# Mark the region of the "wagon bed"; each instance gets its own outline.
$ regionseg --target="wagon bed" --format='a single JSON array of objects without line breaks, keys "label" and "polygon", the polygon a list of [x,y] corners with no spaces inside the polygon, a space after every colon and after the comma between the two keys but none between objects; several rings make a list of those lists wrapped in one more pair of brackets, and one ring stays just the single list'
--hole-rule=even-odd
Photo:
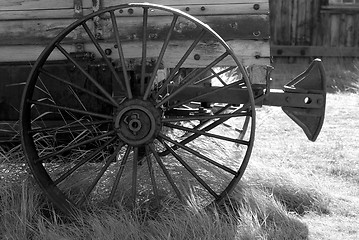
[{"label": "wagon bed", "polygon": [[[323,122],[325,103],[325,76],[321,61],[316,59],[306,71],[291,81],[280,92],[270,89],[269,10],[268,1],[184,1],[158,1],[128,4],[121,1],[41,1],[0,1],[0,68],[2,104],[0,115],[5,139],[17,139],[19,129],[24,152],[33,175],[49,198],[63,211],[67,212],[93,204],[123,204],[130,208],[145,206],[159,206],[173,197],[183,202],[194,201],[203,206],[213,202],[221,203],[233,189],[244,173],[253,147],[255,127],[255,106],[267,105],[280,106],[304,131],[310,140],[316,140]],[[19,98],[22,91],[21,105]]]}]

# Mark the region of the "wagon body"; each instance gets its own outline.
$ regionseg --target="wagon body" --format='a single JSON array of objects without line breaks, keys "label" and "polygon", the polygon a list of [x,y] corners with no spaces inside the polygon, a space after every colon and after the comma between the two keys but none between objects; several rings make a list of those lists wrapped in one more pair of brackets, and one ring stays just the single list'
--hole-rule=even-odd
[{"label": "wagon body", "polygon": [[[13,1],[1,0],[0,5],[0,96],[1,100],[0,117],[2,133],[0,137],[1,141],[18,140],[18,133],[17,121],[19,117],[19,109],[22,90],[34,62],[48,43],[60,32],[74,21],[83,16],[106,7],[126,3],[126,1],[97,0],[68,0],[64,1],[48,0],[33,0]],[[244,65],[256,70],[250,72],[253,83],[265,84],[266,66],[270,65],[269,32],[269,5],[267,0],[248,1],[244,0],[238,1],[231,0],[219,1],[205,1],[201,0],[191,1],[151,1],[156,4],[162,4],[176,8],[196,17],[213,28],[233,48],[235,53]],[[126,23],[131,23],[131,28],[120,29],[123,33],[123,46],[128,61],[141,58],[141,44],[139,40],[141,35],[141,13],[122,12],[116,16]],[[196,33],[189,21],[177,22],[175,41],[171,41],[169,54],[164,55],[164,68],[172,68],[177,64],[177,60],[186,49],[186,43],[194,38]],[[152,12],[149,24],[149,36],[151,40],[148,56],[157,57],[168,25],[169,15],[160,15],[156,12]],[[214,59],[219,56],[219,45],[208,40],[199,45],[182,67],[189,68],[205,67]],[[87,52],[93,52],[99,57],[84,31],[79,31],[67,37],[65,48],[70,52],[76,53]],[[107,22],[97,18],[90,26],[93,33],[106,39],[111,37],[111,29]],[[62,73],[70,71],[60,61],[66,59],[60,52],[51,56],[54,66],[51,71]],[[108,42],[105,48],[115,52],[114,44]],[[196,60],[195,55],[201,58]],[[227,64],[233,66],[233,62]]]},{"label": "wagon body", "polygon": [[195,196],[199,205],[222,202],[234,188],[244,173],[253,147],[255,123],[255,107],[263,105],[280,106],[304,131],[309,140],[315,141],[323,124],[325,105],[325,74],[320,60],[314,60],[307,70],[291,81],[280,91],[271,89],[269,10],[268,1],[224,0],[219,2],[198,0],[169,1],[159,0],[149,3],[129,3],[107,0],[70,0],[66,1],[44,0],[0,1],[0,34],[1,138],[6,141],[21,139],[24,152],[34,177],[48,196],[62,211],[69,212],[93,202],[97,203],[122,201],[131,208],[154,203],[157,207],[163,198],[174,196],[184,202]]}]

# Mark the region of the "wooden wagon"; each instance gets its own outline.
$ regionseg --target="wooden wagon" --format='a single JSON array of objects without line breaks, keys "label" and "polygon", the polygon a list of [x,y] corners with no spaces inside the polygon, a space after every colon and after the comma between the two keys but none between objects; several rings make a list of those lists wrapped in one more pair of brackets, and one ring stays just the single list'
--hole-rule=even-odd
[{"label": "wooden wagon", "polygon": [[248,163],[254,143],[256,106],[265,105],[280,106],[304,131],[309,139],[315,141],[323,124],[325,104],[325,76],[321,61],[316,59],[307,70],[291,81],[281,90],[271,90],[269,10],[268,1],[225,0],[215,1],[192,0],[174,1],[155,0],[150,3],[127,3],[122,0],[69,0],[65,1],[45,0],[0,0],[0,66],[2,138],[17,140],[16,131],[10,131],[18,126],[24,152],[33,175],[43,190],[56,206],[65,212],[95,204],[122,204],[128,207],[157,206],[169,201],[193,201],[202,206],[223,201],[239,181]]}]

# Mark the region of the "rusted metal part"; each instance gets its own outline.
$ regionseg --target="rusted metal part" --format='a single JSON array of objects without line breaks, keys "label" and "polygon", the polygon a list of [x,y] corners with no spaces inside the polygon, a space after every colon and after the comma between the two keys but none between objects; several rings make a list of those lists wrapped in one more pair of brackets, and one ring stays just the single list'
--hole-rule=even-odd
[{"label": "rusted metal part", "polygon": [[266,97],[263,103],[264,105],[281,106],[284,112],[296,123],[303,129],[309,140],[315,141],[319,134],[324,121],[326,98],[326,78],[323,65],[320,59],[315,59],[308,68],[308,69],[284,86],[284,90],[280,93],[271,91]]},{"label": "rusted metal part", "polygon": [[75,18],[79,18],[83,17],[83,7],[82,0],[74,0],[74,13],[73,17]]}]

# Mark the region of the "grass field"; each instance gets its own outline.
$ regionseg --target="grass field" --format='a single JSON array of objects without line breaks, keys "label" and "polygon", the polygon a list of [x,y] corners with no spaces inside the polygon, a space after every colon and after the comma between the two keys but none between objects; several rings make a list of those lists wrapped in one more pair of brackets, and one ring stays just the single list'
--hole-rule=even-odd
[{"label": "grass field", "polygon": [[170,206],[155,214],[129,213],[122,209],[95,209],[70,219],[55,211],[46,200],[26,170],[21,151],[17,148],[12,152],[0,151],[0,239],[7,239],[309,239],[359,239],[359,164],[358,160],[359,152],[357,141],[359,137],[359,93],[338,93],[328,95],[325,122],[321,133],[315,143],[308,141],[301,129],[297,126],[278,108],[266,107],[257,109],[257,122],[255,146],[247,171],[232,196],[230,204],[222,208],[206,211],[195,206]]}]

